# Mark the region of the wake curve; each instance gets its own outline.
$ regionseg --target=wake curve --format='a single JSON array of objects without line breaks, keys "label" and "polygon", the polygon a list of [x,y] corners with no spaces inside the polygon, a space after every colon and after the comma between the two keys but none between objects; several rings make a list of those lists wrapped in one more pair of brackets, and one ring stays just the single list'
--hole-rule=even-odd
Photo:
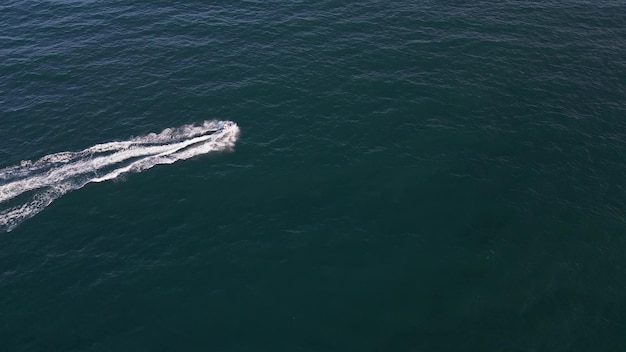
[{"label": "wake curve", "polygon": [[114,179],[125,173],[140,172],[161,164],[167,164],[215,151],[232,150],[239,136],[239,127],[230,121],[206,121],[201,125],[187,125],[176,128],[169,128],[157,134],[153,133],[123,141],[99,144],[78,152],[63,152],[47,155],[35,161],[26,160],[17,165],[0,169],[0,232],[9,232],[25,220],[37,214],[59,197],[70,191],[78,189],[89,183],[106,181]]}]

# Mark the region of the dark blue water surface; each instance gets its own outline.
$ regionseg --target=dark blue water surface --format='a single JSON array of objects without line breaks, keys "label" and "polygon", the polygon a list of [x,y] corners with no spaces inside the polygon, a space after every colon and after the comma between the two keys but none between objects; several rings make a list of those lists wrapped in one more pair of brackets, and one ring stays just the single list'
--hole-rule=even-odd
[{"label": "dark blue water surface", "polygon": [[[0,351],[617,351],[626,349],[626,8],[624,1],[228,1],[76,1],[6,0],[0,6],[0,175],[0,198],[17,191],[15,171],[29,190],[0,204]],[[51,158],[68,151],[80,163],[96,159],[87,149],[102,143],[144,140],[151,133],[181,131],[211,120],[237,121],[241,131],[233,150],[219,147],[191,158],[123,174],[108,182],[86,182],[107,172],[92,169],[82,181],[57,172]],[[54,180],[43,189],[34,184],[39,179]],[[34,171],[32,161],[52,162]],[[6,226],[10,216],[23,219]]]}]

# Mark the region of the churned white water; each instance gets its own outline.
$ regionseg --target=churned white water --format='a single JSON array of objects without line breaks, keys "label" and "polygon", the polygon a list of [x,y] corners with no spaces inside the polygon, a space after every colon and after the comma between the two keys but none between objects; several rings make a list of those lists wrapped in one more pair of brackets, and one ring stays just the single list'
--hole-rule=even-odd
[{"label": "churned white water", "polygon": [[153,133],[123,141],[99,144],[78,152],[63,152],[47,155],[34,162],[29,160],[23,161],[20,164],[0,169],[0,231],[10,231],[22,222],[41,211],[56,199],[70,191],[78,189],[89,183],[106,181],[114,179],[125,173],[140,172],[161,164],[169,164],[199,155],[217,151],[232,150],[239,136],[239,128],[236,124],[226,121],[206,121],[201,125],[187,125],[175,128],[168,128],[157,134]]}]

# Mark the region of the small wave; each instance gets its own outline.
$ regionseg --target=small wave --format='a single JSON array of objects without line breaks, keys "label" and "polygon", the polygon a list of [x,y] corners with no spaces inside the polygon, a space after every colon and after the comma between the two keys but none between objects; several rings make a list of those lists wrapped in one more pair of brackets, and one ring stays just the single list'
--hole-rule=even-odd
[{"label": "small wave", "polygon": [[78,152],[63,152],[47,155],[35,161],[25,160],[16,165],[0,169],[0,232],[9,232],[25,220],[37,214],[56,199],[70,191],[78,189],[89,183],[106,181],[114,179],[125,173],[140,172],[161,164],[167,164],[215,151],[232,150],[239,136],[239,127],[230,121],[206,121],[201,125],[187,125],[176,128],[168,128],[159,133],[152,133],[122,141],[99,144]]}]

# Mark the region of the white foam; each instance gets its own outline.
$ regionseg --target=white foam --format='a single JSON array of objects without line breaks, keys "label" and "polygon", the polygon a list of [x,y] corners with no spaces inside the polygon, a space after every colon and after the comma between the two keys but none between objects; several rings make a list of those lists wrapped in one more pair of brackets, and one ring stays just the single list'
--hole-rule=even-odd
[{"label": "white foam", "polygon": [[225,129],[219,129],[227,121],[205,121],[201,126],[187,125],[176,128],[169,128],[157,134],[153,133],[124,141],[103,143],[78,152],[63,152],[47,155],[34,162],[27,160],[16,165],[0,169],[0,231],[10,231],[24,221],[41,211],[56,199],[68,192],[80,188],[89,183],[106,181],[114,179],[125,173],[144,171],[160,164],[169,164],[214,151],[232,150],[239,136],[239,129],[236,123]]}]

